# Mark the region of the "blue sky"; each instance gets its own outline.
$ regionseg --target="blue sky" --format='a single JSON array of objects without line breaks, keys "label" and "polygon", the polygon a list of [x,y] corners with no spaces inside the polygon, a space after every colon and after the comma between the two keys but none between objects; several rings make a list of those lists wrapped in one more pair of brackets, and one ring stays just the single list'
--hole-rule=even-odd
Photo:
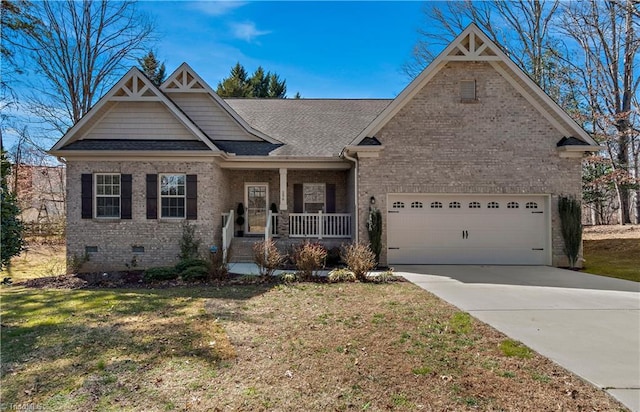
[{"label": "blue sky", "polygon": [[296,2],[279,1],[223,2],[144,1],[139,4],[140,8],[155,18],[161,37],[155,49],[158,57],[165,62],[168,74],[185,61],[215,89],[219,80],[227,76],[232,66],[239,61],[251,73],[260,65],[266,70],[276,72],[287,81],[287,93],[290,98],[298,91],[305,98],[391,98],[400,93],[410,80],[401,70],[402,64],[410,58],[412,49],[418,38],[417,30],[424,22],[421,2],[373,2],[365,1],[347,2],[337,1],[315,2],[308,1]]}]

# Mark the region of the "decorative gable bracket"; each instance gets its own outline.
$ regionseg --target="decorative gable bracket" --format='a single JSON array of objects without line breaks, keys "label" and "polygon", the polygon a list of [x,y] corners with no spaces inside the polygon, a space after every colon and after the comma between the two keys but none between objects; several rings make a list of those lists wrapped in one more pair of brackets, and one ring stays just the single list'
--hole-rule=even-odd
[{"label": "decorative gable bracket", "polygon": [[161,99],[157,92],[150,87],[149,80],[143,77],[142,73],[135,73],[135,72],[130,75],[129,79],[122,84],[113,94],[110,99],[112,101],[158,101]]},{"label": "decorative gable bracket", "polygon": [[496,45],[491,45],[473,31],[470,31],[467,35],[462,37],[451,49],[446,55],[445,60],[454,61],[496,61],[501,59],[496,52],[492,49]]}]

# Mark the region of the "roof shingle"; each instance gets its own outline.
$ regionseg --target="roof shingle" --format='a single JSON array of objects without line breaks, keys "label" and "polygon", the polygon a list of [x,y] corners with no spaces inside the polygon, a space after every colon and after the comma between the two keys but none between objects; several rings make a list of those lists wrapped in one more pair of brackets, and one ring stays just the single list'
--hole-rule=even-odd
[{"label": "roof shingle", "polygon": [[254,128],[284,143],[283,146],[271,152],[271,156],[302,156],[335,157],[390,103],[389,99],[238,99],[224,99],[230,106]]}]

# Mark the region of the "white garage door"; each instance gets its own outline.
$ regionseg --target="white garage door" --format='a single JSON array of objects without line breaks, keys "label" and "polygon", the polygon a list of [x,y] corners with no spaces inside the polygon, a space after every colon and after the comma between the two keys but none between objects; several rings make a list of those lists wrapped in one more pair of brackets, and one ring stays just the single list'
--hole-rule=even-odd
[{"label": "white garage door", "polygon": [[388,199],[387,232],[388,264],[508,264],[541,265],[550,264],[547,200],[546,196],[460,195],[389,194]]}]

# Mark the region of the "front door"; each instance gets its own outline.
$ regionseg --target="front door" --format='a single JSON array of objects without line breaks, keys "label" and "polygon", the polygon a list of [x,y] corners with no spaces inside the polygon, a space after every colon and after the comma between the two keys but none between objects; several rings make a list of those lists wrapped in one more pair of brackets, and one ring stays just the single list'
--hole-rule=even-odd
[{"label": "front door", "polygon": [[268,184],[264,183],[247,183],[245,186],[245,201],[247,206],[246,215],[247,213],[246,226],[246,230],[247,234],[264,234],[266,225],[268,205]]}]

